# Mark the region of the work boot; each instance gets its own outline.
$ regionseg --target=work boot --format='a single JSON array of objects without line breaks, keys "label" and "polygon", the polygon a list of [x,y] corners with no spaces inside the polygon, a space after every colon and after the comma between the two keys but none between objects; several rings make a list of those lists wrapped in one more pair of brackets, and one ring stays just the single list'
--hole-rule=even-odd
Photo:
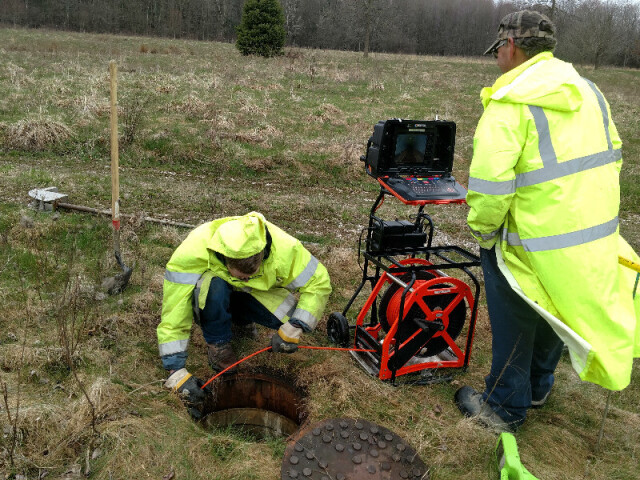
[{"label": "work boot", "polygon": [[240,338],[244,338],[255,341],[259,339],[258,331],[254,322],[247,324],[233,324],[232,329],[234,336]]},{"label": "work boot", "polygon": [[550,390],[540,399],[533,399],[532,397],[531,404],[531,408],[538,409],[536,408],[541,408],[545,405],[550,394]]},{"label": "work boot", "polygon": [[[220,372],[238,361],[229,341],[228,343],[216,344],[208,344],[208,361],[212,369],[217,372]],[[227,371],[226,373],[233,373],[237,371],[237,367],[235,367]]]},{"label": "work boot", "polygon": [[455,394],[454,398],[456,404],[461,412],[467,417],[472,417],[484,426],[497,432],[501,433],[503,432],[514,433],[515,428],[503,420],[487,403],[483,398],[481,393],[468,386],[462,386]]}]

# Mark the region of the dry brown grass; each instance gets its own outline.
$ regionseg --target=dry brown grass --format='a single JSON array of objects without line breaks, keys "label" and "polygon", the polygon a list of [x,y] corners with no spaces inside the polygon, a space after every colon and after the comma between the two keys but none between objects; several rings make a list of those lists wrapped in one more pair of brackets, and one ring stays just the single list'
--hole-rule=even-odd
[{"label": "dry brown grass", "polygon": [[5,139],[6,143],[9,148],[27,151],[41,151],[52,146],[56,146],[73,137],[72,131],[68,126],[61,122],[56,120],[43,118],[24,120],[19,121],[6,127]]},{"label": "dry brown grass", "polygon": [[9,371],[22,367],[33,368],[41,368],[50,365],[59,365],[63,363],[63,351],[61,347],[53,346],[43,347],[45,346],[34,346],[32,345],[24,346],[20,344],[7,345],[4,350],[2,359],[0,361],[0,368]]}]

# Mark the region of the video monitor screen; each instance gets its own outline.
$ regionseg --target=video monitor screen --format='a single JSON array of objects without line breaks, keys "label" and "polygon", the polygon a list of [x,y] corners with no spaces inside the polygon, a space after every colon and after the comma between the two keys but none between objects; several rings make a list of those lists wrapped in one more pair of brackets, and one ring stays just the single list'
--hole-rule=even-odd
[{"label": "video monitor screen", "polygon": [[450,175],[452,170],[456,127],[454,122],[438,120],[428,121],[390,119],[385,121],[380,121],[375,125],[373,134],[367,146],[367,154],[364,158],[371,176],[413,175],[417,176],[438,175]]},{"label": "video monitor screen", "polygon": [[415,165],[424,163],[428,137],[423,128],[404,133],[398,133],[396,137],[395,150],[393,158],[393,162],[397,168],[404,165]]}]

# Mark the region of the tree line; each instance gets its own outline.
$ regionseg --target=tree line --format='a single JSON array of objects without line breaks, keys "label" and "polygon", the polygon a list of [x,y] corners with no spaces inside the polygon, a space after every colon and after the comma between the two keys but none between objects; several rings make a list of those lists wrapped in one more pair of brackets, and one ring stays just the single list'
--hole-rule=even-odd
[{"label": "tree line", "polygon": [[[410,54],[471,56],[480,55],[494,39],[499,21],[507,13],[524,8],[532,8],[546,13],[558,26],[558,42],[557,55],[572,62],[593,64],[597,67],[604,64],[640,68],[640,6],[637,0],[540,0],[536,2],[517,0],[280,0],[284,11],[288,46],[359,51],[406,53]],[[1,0],[0,5],[0,25],[102,33],[125,34],[233,42],[237,36],[236,28],[241,22],[243,0]]]}]

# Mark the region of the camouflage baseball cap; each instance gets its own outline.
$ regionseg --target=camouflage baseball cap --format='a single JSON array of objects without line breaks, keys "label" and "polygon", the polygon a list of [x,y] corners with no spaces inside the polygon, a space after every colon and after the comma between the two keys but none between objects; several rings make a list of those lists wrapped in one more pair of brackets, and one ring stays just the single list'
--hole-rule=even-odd
[{"label": "camouflage baseball cap", "polygon": [[531,37],[544,38],[554,38],[555,31],[555,27],[549,18],[543,14],[536,11],[527,10],[523,10],[506,15],[501,21],[498,30],[498,35],[495,41],[484,53],[484,55],[491,54],[501,41],[510,37],[515,38],[527,38]]}]

